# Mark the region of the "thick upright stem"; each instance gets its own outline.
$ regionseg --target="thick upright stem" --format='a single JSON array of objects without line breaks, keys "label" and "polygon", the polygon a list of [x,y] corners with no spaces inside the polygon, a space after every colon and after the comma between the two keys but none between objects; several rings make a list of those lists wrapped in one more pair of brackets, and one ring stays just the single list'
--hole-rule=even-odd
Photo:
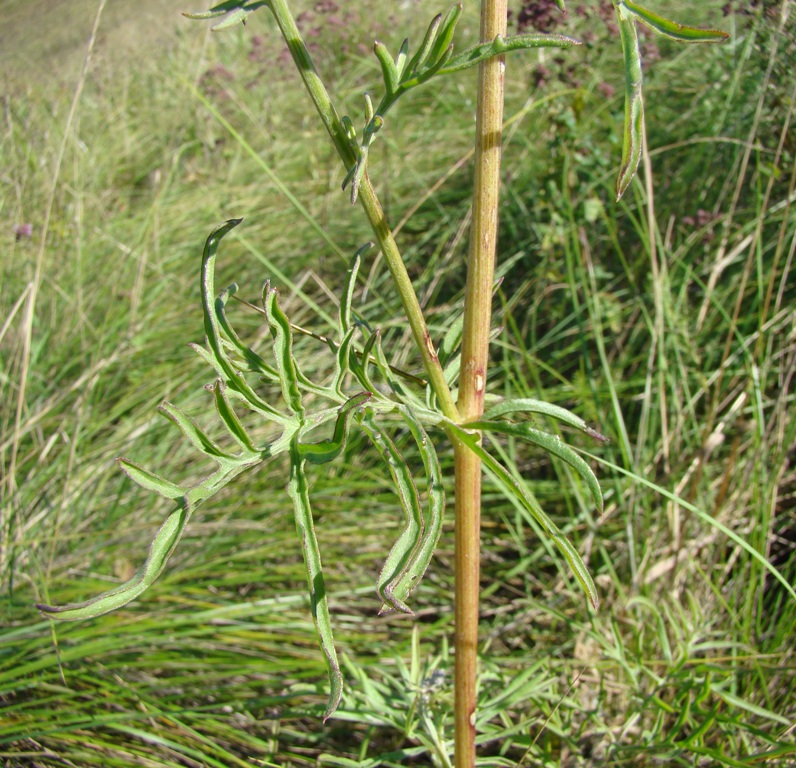
[{"label": "thick upright stem", "polygon": [[[505,62],[502,56],[481,63],[479,67],[473,211],[470,239],[458,408],[463,422],[476,419],[482,414],[486,382],[493,282],[497,235]],[[481,476],[480,459],[458,442],[454,447],[456,504],[455,631],[455,768],[474,768],[476,756],[475,745],[477,658],[479,611]],[[481,14],[481,40],[485,42],[506,34],[507,0],[483,0]]]}]

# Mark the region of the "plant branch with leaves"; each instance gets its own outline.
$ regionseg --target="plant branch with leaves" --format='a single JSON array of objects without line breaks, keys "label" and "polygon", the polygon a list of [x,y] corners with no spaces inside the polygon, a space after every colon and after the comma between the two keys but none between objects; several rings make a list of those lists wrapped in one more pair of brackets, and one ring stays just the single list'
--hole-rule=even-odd
[{"label": "plant branch with leaves", "polygon": [[[124,585],[79,604],[38,607],[52,619],[86,619],[119,608],[142,594],[160,575],[197,507],[245,472],[284,454],[290,462],[286,486],[306,567],[310,608],[329,673],[328,719],[340,703],[343,688],[309,489],[308,473],[340,456],[353,426],[367,437],[396,491],[404,521],[400,535],[386,557],[376,587],[384,609],[411,613],[408,601],[430,563],[442,529],[445,507],[444,482],[434,438],[444,432],[454,445],[456,502],[456,766],[462,768],[475,765],[479,528],[482,467],[494,479],[501,491],[529,512],[565,558],[595,609],[598,603],[597,590],[576,547],[553,522],[518,477],[518,472],[498,459],[486,441],[502,437],[522,442],[562,459],[586,485],[597,509],[602,511],[602,494],[595,474],[578,453],[555,436],[530,425],[529,417],[545,417],[598,440],[605,439],[576,415],[560,407],[532,399],[502,400],[484,411],[497,235],[504,66],[505,53],[543,47],[568,48],[579,43],[568,36],[539,34],[506,35],[506,1],[484,2],[480,42],[458,53],[453,39],[463,9],[459,2],[433,19],[414,54],[405,39],[394,57],[380,41],[374,45],[385,91],[376,105],[366,94],[363,126],[358,133],[351,117],[340,115],[313,62],[286,0],[251,2],[229,0],[191,18],[214,19],[217,31],[244,21],[261,8],[270,10],[317,112],[343,164],[341,187],[363,208],[398,293],[428,382],[407,381],[391,367],[379,333],[359,322],[353,305],[359,267],[367,248],[360,248],[352,259],[341,289],[336,334],[322,337],[334,364],[332,380],[312,381],[304,373],[293,349],[293,333],[301,333],[282,310],[277,290],[266,281],[259,308],[273,342],[266,355],[241,340],[226,313],[236,285],[217,293],[214,282],[216,257],[221,240],[242,221],[233,218],[212,231],[203,250],[200,277],[206,344],[194,348],[216,374],[209,389],[230,447],[223,447],[177,406],[164,402],[161,411],[193,446],[216,465],[204,480],[187,488],[123,458],[118,462],[134,482],[175,504],[157,533],[143,567]],[[437,78],[479,66],[475,189],[464,315],[454,322],[437,350],[397,243],[368,173],[371,147],[386,128],[389,111],[400,98]],[[629,0],[614,1],[625,63],[626,97],[623,153],[616,191],[621,197],[636,172],[644,141],[641,58],[636,27],[640,22],[658,33],[683,42],[721,42],[727,35],[671,22]],[[413,471],[394,441],[397,429],[410,435],[422,464],[426,497],[423,501]],[[268,440],[258,442],[237,414],[243,410],[271,425]],[[458,403],[453,393],[458,379]]]}]

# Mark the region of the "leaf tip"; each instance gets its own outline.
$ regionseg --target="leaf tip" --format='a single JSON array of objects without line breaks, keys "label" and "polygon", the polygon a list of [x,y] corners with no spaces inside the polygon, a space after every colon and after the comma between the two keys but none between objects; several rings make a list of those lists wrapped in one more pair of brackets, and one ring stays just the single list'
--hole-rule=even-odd
[{"label": "leaf tip", "polygon": [[389,603],[382,604],[378,612],[378,616],[385,616],[391,614],[402,614],[408,616],[415,616],[415,612],[404,603],[393,596],[392,598],[395,602],[390,601]]},{"label": "leaf tip", "polygon": [[587,435],[592,438],[601,442],[606,443],[610,442],[609,438],[592,428],[587,426],[583,431]]},{"label": "leaf tip", "polygon": [[635,169],[631,172],[622,174],[617,178],[615,202],[619,202],[629,186],[635,174]]}]

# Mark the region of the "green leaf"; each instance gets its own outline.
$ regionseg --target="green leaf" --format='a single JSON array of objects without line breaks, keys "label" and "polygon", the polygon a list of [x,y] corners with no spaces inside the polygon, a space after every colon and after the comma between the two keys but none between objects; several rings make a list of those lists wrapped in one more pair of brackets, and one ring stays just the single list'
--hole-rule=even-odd
[{"label": "green leaf", "polygon": [[[451,385],[457,380],[461,366],[461,350],[459,349],[449,362],[444,367],[444,373],[446,381]],[[490,343],[500,335],[502,331],[502,327],[495,327],[490,330],[489,338]]]},{"label": "green leaf", "polygon": [[328,669],[330,690],[324,721],[330,717],[338,706],[342,696],[343,680],[334,644],[334,640],[320,553],[311,510],[307,481],[304,469],[305,462],[296,438],[292,441],[290,451],[290,475],[288,485],[288,494],[293,503],[295,520],[301,543],[308,580],[311,612]]},{"label": "green leaf", "polygon": [[419,449],[428,481],[427,493],[428,497],[427,511],[423,519],[423,525],[417,546],[412,550],[408,561],[393,585],[392,595],[395,599],[403,603],[418,585],[427,569],[438,543],[444,519],[445,497],[441,470],[434,446],[422,425],[410,408],[402,406],[401,413]]},{"label": "green leaf", "polygon": [[402,78],[406,68],[408,57],[409,41],[405,38],[400,48],[395,61],[395,65],[397,72],[399,81]]},{"label": "green leaf", "polygon": [[344,447],[347,437],[350,417],[355,409],[362,407],[373,395],[369,392],[363,392],[355,395],[345,402],[339,409],[332,438],[314,443],[299,443],[299,450],[303,458],[314,464],[322,464],[333,460],[340,454]]},{"label": "green leaf", "polygon": [[349,265],[339,307],[339,328],[341,337],[345,336],[352,326],[352,314],[353,296],[356,286],[356,281],[361,262],[362,254],[373,247],[373,242],[369,241],[356,252]]},{"label": "green leaf", "polygon": [[245,23],[246,20],[250,12],[244,8],[239,8],[230,12],[223,17],[221,21],[211,27],[211,31],[219,31],[230,27],[240,23]]},{"label": "green leaf", "polygon": [[370,377],[370,364],[374,347],[376,344],[380,343],[380,331],[378,330],[371,333],[364,345],[362,352],[358,359],[351,360],[351,371],[365,389],[374,393],[379,391],[377,387]]},{"label": "green leaf", "polygon": [[244,5],[238,0],[229,0],[228,2],[224,2],[207,11],[197,12],[182,12],[183,17],[193,20],[205,20],[222,16]]},{"label": "green leaf", "polygon": [[241,22],[245,23],[247,17],[259,8],[268,5],[268,0],[258,0],[254,2],[247,2],[239,0],[228,0],[215,6],[208,11],[200,12],[183,12],[182,15],[193,20],[202,20],[223,17],[220,22],[211,27],[211,31],[217,31]]},{"label": "green leaf", "polygon": [[223,332],[222,337],[226,337],[231,346],[238,352],[247,365],[249,370],[273,381],[278,381],[278,375],[275,369],[267,363],[264,359],[241,340],[227,319],[225,309],[229,299],[237,292],[237,285],[233,284],[219,294],[215,302],[215,314],[219,329]]},{"label": "green leaf", "polygon": [[[252,402],[252,398],[234,388],[227,378],[227,374],[223,366],[221,366],[215,356],[205,348],[197,344],[192,343],[188,345],[209,365],[213,368],[219,377],[227,386],[226,393],[228,398],[233,397],[244,404],[248,409],[258,413],[268,420],[278,420],[274,418],[275,410],[270,406],[266,409],[260,407],[256,401]],[[281,414],[279,414],[279,421],[285,425],[289,423],[289,419]]]},{"label": "green leaf", "polygon": [[175,406],[165,401],[158,409],[164,415],[176,425],[195,448],[218,461],[226,460],[236,462],[238,458],[220,448],[196,422]]},{"label": "green leaf", "polygon": [[147,560],[131,580],[120,586],[84,602],[55,606],[36,604],[38,609],[55,619],[66,620],[77,620],[96,617],[122,607],[141,594],[156,580],[181,537],[190,516],[190,508],[187,504],[174,510],[167,518],[152,543]]},{"label": "green leaf", "polygon": [[409,62],[405,70],[408,76],[412,76],[416,74],[419,68],[424,65],[434,42],[440,25],[442,20],[442,15],[438,13],[432,20],[428,27],[421,45],[416,53]]},{"label": "green leaf", "polygon": [[400,76],[394,60],[385,45],[378,41],[374,42],[374,52],[379,61],[381,67],[386,90],[388,95],[394,94],[398,88]]},{"label": "green leaf", "polygon": [[360,425],[370,439],[388,469],[394,484],[405,518],[405,527],[387,557],[377,582],[377,590],[385,605],[404,613],[411,614],[411,610],[395,592],[412,561],[415,551],[419,546],[425,523],[421,511],[418,493],[409,469],[401,454],[390,437],[374,420],[372,411],[368,410],[359,420]]},{"label": "green leaf", "polygon": [[[218,470],[178,499],[178,506],[169,515],[152,542],[148,556],[142,568],[125,584],[84,602],[60,606],[38,605],[39,609],[56,619],[73,620],[95,617],[121,607],[143,593],[158,577],[176,546],[194,510],[204,501],[216,493],[236,477],[262,461],[288,449],[294,433],[287,429],[284,434],[270,444],[265,450],[246,461],[222,464]],[[149,477],[145,478],[145,482],[149,482],[153,476],[148,472]],[[128,470],[133,464],[125,461]]]},{"label": "green leaf", "polygon": [[622,0],[621,5],[637,19],[658,33],[669,38],[686,43],[723,43],[729,39],[729,34],[720,30],[695,28],[683,25],[660,16],[630,0]]},{"label": "green leaf", "polygon": [[204,324],[208,347],[214,359],[214,367],[219,371],[230,388],[237,391],[245,402],[250,403],[252,408],[274,420],[284,423],[287,418],[260,398],[252,389],[231,363],[224,349],[220,322],[216,312],[214,277],[216,255],[221,239],[240,223],[243,219],[230,219],[212,231],[206,241],[202,259],[200,287],[204,317]]},{"label": "green leaf", "polygon": [[[351,372],[351,362],[354,357],[353,352],[353,340],[358,329],[352,326],[346,334],[336,350],[336,369],[332,385],[333,390],[342,398],[344,395],[344,388],[346,376]],[[334,346],[331,342],[329,346]]]},{"label": "green leaf", "polygon": [[122,470],[136,483],[147,490],[152,491],[168,499],[175,500],[182,498],[185,494],[186,490],[164,479],[158,475],[124,458],[117,458],[117,462]]},{"label": "green leaf", "polygon": [[399,380],[393,373],[384,353],[379,332],[377,332],[376,344],[372,346],[373,358],[383,378],[395,395],[403,400],[412,399]]},{"label": "green leaf", "polygon": [[278,292],[266,283],[263,293],[263,303],[273,339],[273,347],[277,371],[279,375],[284,399],[293,413],[301,419],[305,415],[299,385],[298,368],[292,352],[292,331],[289,320],[279,305],[278,298]]},{"label": "green leaf", "polygon": [[491,432],[495,432],[519,439],[536,445],[567,462],[581,477],[586,483],[591,493],[593,499],[600,513],[603,511],[603,499],[598,480],[586,461],[571,448],[561,441],[559,437],[533,428],[526,424],[516,424],[500,421],[481,420],[467,423],[467,428]]},{"label": "green leaf", "polygon": [[483,419],[492,421],[505,414],[518,412],[539,414],[553,418],[586,434],[600,441],[607,441],[605,437],[587,425],[585,421],[570,411],[559,406],[532,398],[505,399],[486,410],[483,415]]},{"label": "green leaf", "polygon": [[438,356],[440,363],[444,368],[452,361],[460,347],[462,338],[464,319],[464,315],[462,312],[451,324],[443,339],[438,352]]},{"label": "green leaf", "polygon": [[[384,75],[386,92],[376,111],[376,117],[384,117],[401,95],[430,80],[437,74],[451,74],[474,66],[490,58],[510,51],[543,47],[568,47],[580,44],[575,39],[559,35],[525,34],[505,38],[498,36],[492,41],[474,46],[454,56],[453,38],[456,25],[462,13],[462,3],[456,3],[450,7],[444,19],[439,15],[434,18],[428,28],[420,48],[404,67],[406,41],[402,48],[397,61],[393,62],[383,47],[376,50]],[[364,162],[360,147],[360,156],[356,165],[349,170],[344,186],[354,177],[363,173]],[[398,85],[394,87],[395,71],[398,71]],[[359,183],[355,182],[352,191],[352,200]]]},{"label": "green leaf", "polygon": [[234,411],[226,395],[226,388],[221,380],[217,380],[213,388],[217,412],[224,423],[233,439],[239,444],[244,451],[256,454],[257,450],[247,432]]},{"label": "green leaf", "polygon": [[449,9],[442,23],[431,48],[427,55],[428,66],[433,67],[452,53],[452,43],[456,25],[462,13],[463,8],[461,2],[452,5]]},{"label": "green leaf", "polygon": [[568,48],[580,45],[579,41],[566,36],[536,33],[511,36],[506,38],[498,35],[493,41],[472,46],[461,53],[451,57],[439,71],[440,75],[447,75],[467,69],[493,57],[512,51],[547,47]]},{"label": "green leaf", "polygon": [[574,574],[581,584],[594,609],[599,608],[599,600],[594,583],[579,553],[568,539],[546,514],[538,503],[516,479],[509,473],[507,469],[481,446],[478,435],[446,419],[443,423],[449,431],[480,458],[483,464],[493,475],[507,497],[516,499],[535,519],[542,528],[552,539],[570,566]]},{"label": "green leaf", "polygon": [[[438,354],[439,359],[442,366],[447,369],[452,363],[456,362],[455,370],[458,375],[460,356],[460,350],[463,332],[464,314],[462,313],[457,316],[450,326],[444,337],[439,349]],[[497,337],[502,330],[499,326],[490,330],[490,341]],[[503,278],[501,277],[494,282],[493,289],[493,296],[496,295]],[[453,381],[453,378],[446,369],[446,378],[449,382]],[[451,370],[455,367],[451,365]]]},{"label": "green leaf", "polygon": [[643,97],[642,92],[643,77],[638,36],[634,20],[622,11],[622,7],[617,6],[617,13],[624,58],[626,86],[622,160],[616,186],[617,200],[621,198],[636,173],[641,156],[645,134]]}]

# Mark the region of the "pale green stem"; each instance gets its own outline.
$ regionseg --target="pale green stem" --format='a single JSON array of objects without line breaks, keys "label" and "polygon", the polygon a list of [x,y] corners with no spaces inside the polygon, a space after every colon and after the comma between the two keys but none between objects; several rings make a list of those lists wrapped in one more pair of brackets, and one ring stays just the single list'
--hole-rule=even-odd
[{"label": "pale green stem", "polygon": [[[505,57],[500,56],[481,63],[479,67],[473,206],[465,300],[462,356],[458,407],[464,423],[482,416],[486,384],[499,203],[501,144]],[[454,441],[456,510],[455,540],[455,768],[474,768],[476,759],[477,652],[478,646],[480,570],[481,463],[478,457],[458,441]],[[485,42],[506,34],[507,0],[483,0],[481,11],[481,41]]]},{"label": "pale green stem", "polygon": [[[360,184],[359,197],[398,291],[430,384],[437,398],[441,411],[449,420],[458,421],[458,413],[428,330],[418,299],[377,195],[366,173]],[[345,166],[347,172],[356,163],[356,155],[350,144],[341,120],[317,71],[289,8],[286,0],[271,0],[270,7],[310,96]]]}]

